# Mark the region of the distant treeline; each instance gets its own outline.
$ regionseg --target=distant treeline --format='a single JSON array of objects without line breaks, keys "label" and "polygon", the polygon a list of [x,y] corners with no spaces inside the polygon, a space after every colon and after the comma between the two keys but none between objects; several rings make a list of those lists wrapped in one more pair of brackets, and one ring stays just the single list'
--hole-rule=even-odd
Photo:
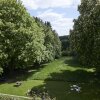
[{"label": "distant treeline", "polygon": [[66,36],[59,36],[61,42],[61,46],[62,56],[70,56],[71,55],[70,46],[70,36],[68,35],[64,35]]}]

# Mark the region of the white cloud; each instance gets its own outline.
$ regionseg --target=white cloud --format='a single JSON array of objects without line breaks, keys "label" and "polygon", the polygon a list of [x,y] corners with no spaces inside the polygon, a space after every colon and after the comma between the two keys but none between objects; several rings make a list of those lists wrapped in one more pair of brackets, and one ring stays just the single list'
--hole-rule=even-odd
[{"label": "white cloud", "polygon": [[[36,16],[41,18],[42,20],[51,22],[53,29],[55,29],[58,33],[59,35],[63,35],[67,34],[65,35],[69,34],[69,30],[72,28],[73,24],[73,18],[68,18],[64,17],[67,15],[63,14],[63,11],[61,14],[53,11],[52,9],[57,8],[63,8],[67,9],[67,7],[72,8],[74,7],[76,11],[76,8],[79,3],[80,5],[80,0],[21,0],[26,8],[29,10],[38,11],[36,12],[37,14]],[[41,13],[41,9],[45,10],[47,11],[42,12]],[[39,11],[40,9],[40,13]],[[48,9],[50,10],[47,10]]]},{"label": "white cloud", "polygon": [[72,28],[73,24],[73,18],[66,18],[64,14],[60,14],[55,12],[52,11],[54,10],[48,10],[44,12],[42,12],[37,16],[40,17],[43,21],[47,21],[51,22],[51,24],[54,30],[55,29],[59,35],[68,35],[69,34],[69,30]]},{"label": "white cloud", "polygon": [[30,0],[21,0],[25,7],[29,9],[37,9],[38,7],[38,5],[34,2],[36,1]]},{"label": "white cloud", "polygon": [[69,6],[74,7],[76,7],[80,2],[80,0],[21,0],[25,6],[26,8],[30,9],[34,9],[35,10],[41,8],[39,9],[51,8],[62,7],[60,8],[71,7]]}]

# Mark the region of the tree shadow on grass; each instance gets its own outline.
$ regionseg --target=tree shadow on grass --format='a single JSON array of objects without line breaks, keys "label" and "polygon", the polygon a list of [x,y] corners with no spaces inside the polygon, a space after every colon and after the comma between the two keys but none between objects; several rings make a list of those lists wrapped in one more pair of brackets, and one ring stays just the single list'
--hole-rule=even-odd
[{"label": "tree shadow on grass", "polygon": [[83,67],[90,68],[87,66],[83,66],[79,63],[77,59],[73,57],[68,57],[70,58],[66,58],[64,61],[65,64],[73,67]]},{"label": "tree shadow on grass", "polygon": [[[74,71],[62,71],[59,73],[53,73],[48,76],[50,77],[44,80],[44,85],[37,86],[32,88],[33,92],[35,90],[45,92],[42,90],[46,89],[44,90],[48,91],[49,94],[52,98],[55,97],[58,99],[56,100],[100,100],[99,97],[100,99],[100,76],[96,77],[98,76],[95,76],[93,72],[89,72],[82,70],[78,70]],[[69,90],[71,89],[70,86],[73,85],[77,85],[81,87],[81,91],[79,92]]]},{"label": "tree shadow on grass", "polygon": [[42,64],[41,66],[37,67],[33,67],[26,69],[22,70],[24,69],[18,69],[13,71],[12,74],[9,74],[9,71],[8,74],[4,75],[5,79],[4,81],[0,81],[0,84],[9,83],[10,84],[11,83],[15,83],[17,81],[25,81],[31,77],[36,73],[43,69],[46,65],[47,64]]},{"label": "tree shadow on grass", "polygon": [[[90,72],[82,69],[78,69],[73,71],[67,70],[62,70],[58,73],[51,73],[48,77],[48,78],[44,80],[44,85],[40,85],[32,88],[33,91],[38,91],[38,93],[42,91],[42,92],[47,91],[48,91],[49,94],[52,98],[55,97],[58,99],[56,100],[100,100],[100,73],[94,72]],[[74,67],[86,68],[89,69],[85,66],[81,66],[78,62],[77,64],[76,59],[69,58],[67,59],[63,62],[69,66]],[[71,92],[71,87],[69,87],[73,85],[77,85],[81,87],[81,91],[80,92],[72,91]]]},{"label": "tree shadow on grass", "polygon": [[89,66],[81,65],[76,58],[72,57],[68,57],[70,58],[66,58],[64,61],[64,63],[68,66],[70,66],[74,68],[82,68],[88,70],[90,69],[95,72],[93,73],[96,77],[100,78],[100,68],[98,67]]},{"label": "tree shadow on grass", "polygon": [[100,78],[99,74],[97,78],[97,74],[96,76],[94,72],[88,72],[83,70],[69,71],[70,70],[63,71],[63,70],[59,73],[53,73],[49,75],[48,79],[45,80],[61,81],[74,82],[86,82],[95,81],[100,79]]}]

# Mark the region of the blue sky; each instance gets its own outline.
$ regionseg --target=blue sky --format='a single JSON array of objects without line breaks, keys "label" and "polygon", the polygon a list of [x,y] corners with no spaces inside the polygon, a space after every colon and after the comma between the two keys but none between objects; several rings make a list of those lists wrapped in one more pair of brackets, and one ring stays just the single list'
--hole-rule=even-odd
[{"label": "blue sky", "polygon": [[74,22],[73,24],[73,19],[75,19],[79,16],[79,12],[77,11],[77,7],[80,3],[80,0],[20,0],[24,3],[23,4],[27,9],[27,10],[31,15],[32,16],[36,16],[40,18],[44,21],[49,21],[51,24],[53,29],[57,31],[57,32],[60,36],[64,35],[68,35],[69,34],[69,30],[72,29]]}]

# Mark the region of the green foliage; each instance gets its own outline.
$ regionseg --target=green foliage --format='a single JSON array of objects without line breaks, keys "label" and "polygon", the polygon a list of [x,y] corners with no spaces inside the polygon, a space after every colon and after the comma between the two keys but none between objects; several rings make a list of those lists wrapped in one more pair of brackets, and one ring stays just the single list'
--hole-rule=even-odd
[{"label": "green foliage", "polygon": [[27,68],[28,66],[32,66],[36,64],[40,64],[51,60],[56,58],[56,56],[60,55],[60,42],[58,36],[52,29],[49,22],[46,23],[46,24],[41,21],[40,22],[38,18],[32,18],[27,12],[25,8],[22,4],[20,0],[0,0],[0,66],[4,69],[8,69],[11,71],[18,68]]},{"label": "green foliage", "polygon": [[3,71],[3,70],[0,66],[0,75],[2,75]]},{"label": "green foliage", "polygon": [[85,65],[98,66],[100,65],[100,59],[99,61],[100,57],[100,4],[98,0],[82,0],[82,2],[78,9],[80,13],[80,15],[77,20],[74,20],[74,24],[73,31],[72,29],[70,33],[71,41],[71,45],[74,52],[78,57],[79,61],[83,64]]},{"label": "green foliage", "polygon": [[63,56],[67,56],[71,55],[70,48],[70,44],[69,35],[65,36],[61,36],[58,38],[60,38],[62,49],[61,47],[62,55]]},{"label": "green foliage", "polygon": [[4,67],[8,67],[8,69],[14,69],[19,67],[23,67],[25,66],[21,66],[25,63],[26,63],[28,58],[27,59],[25,53],[29,54],[28,53],[29,45],[33,40],[32,36],[34,35],[33,32],[34,32],[32,28],[33,28],[33,21],[29,14],[27,13],[25,8],[22,5],[20,1],[12,0],[1,0],[0,3],[0,21],[1,19],[0,28],[0,52],[1,50],[0,56],[1,66]]},{"label": "green foliage", "polygon": [[45,23],[40,19],[36,17],[35,20],[40,28],[41,28],[44,35],[44,40],[45,52],[44,56],[45,54],[45,60],[44,58],[45,62],[46,62],[54,60],[55,58],[59,58],[61,55],[61,43],[59,39],[58,35],[55,30],[52,30],[51,24],[49,22],[45,22]]},{"label": "green foliage", "polygon": [[64,35],[66,36],[61,36],[59,37],[62,45],[62,51],[67,50],[65,49],[69,48],[69,35]]}]

